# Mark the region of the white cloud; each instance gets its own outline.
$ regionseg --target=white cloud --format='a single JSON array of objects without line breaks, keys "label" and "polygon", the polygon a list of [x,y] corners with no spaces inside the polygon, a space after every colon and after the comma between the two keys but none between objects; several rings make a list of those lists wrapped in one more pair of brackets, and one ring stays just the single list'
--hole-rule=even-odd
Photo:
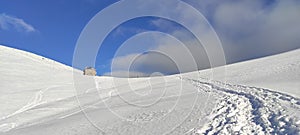
[{"label": "white cloud", "polygon": [[0,29],[6,30],[13,29],[11,28],[18,30],[16,31],[25,32],[35,32],[36,30],[33,26],[27,23],[22,19],[15,17],[2,13],[1,15],[0,13]]},{"label": "white cloud", "polygon": [[124,36],[129,33],[139,33],[147,30],[139,28],[133,27],[128,27],[120,26],[119,28],[118,26],[113,34],[115,34],[112,36]]},{"label": "white cloud", "polygon": [[140,72],[128,71],[130,72],[121,70],[119,71],[109,72],[102,74],[105,76],[111,76],[118,77],[122,77],[129,78],[127,77],[131,78],[144,77],[148,77],[151,75]]},{"label": "white cloud", "polygon": [[[263,0],[239,1],[233,1],[229,0],[221,1],[213,0],[209,1],[203,0],[196,1],[192,0],[186,0],[186,2],[191,4],[207,17],[214,27],[221,39],[225,53],[226,59],[228,63],[242,61],[247,59],[269,55],[293,49],[300,48],[300,41],[299,37],[300,33],[300,2],[296,0],[274,1],[267,3]],[[179,65],[184,65],[181,70],[182,72],[196,70],[192,65],[191,67],[192,60],[195,60],[199,70],[211,66],[205,49],[215,50],[210,45],[203,42],[203,46],[183,30],[177,29],[170,25],[166,21],[160,20],[154,20],[152,24],[163,29],[173,30],[170,34],[180,37],[184,42],[186,49],[179,43],[167,37],[163,37],[157,38],[157,48],[151,49],[161,52],[170,57],[172,61]],[[178,71],[170,61],[162,56],[151,56],[148,54],[143,54],[135,64],[134,66],[140,67],[128,72],[142,72],[147,74],[151,71],[174,72]],[[185,20],[190,25],[194,27],[203,27],[201,33],[203,39],[212,43],[216,42],[214,38],[204,29],[208,26],[198,24],[193,21],[195,17],[190,15],[188,10],[175,6],[173,7],[182,11],[178,16]],[[137,54],[137,53],[115,58],[115,62],[113,66],[117,67],[118,71],[128,71],[129,64]],[[166,9],[157,9],[157,11],[164,10]],[[147,69],[152,67],[152,70]],[[218,55],[217,53],[212,55]]]},{"label": "white cloud", "polygon": [[231,63],[240,61],[246,59],[264,56],[290,50],[295,49],[300,47],[300,39],[296,36],[300,34],[300,2],[296,0],[276,1],[266,4],[266,1],[260,0],[255,0],[251,1],[227,1],[215,7],[214,12],[211,16],[215,27],[223,41],[223,44],[227,58],[227,61]]},{"label": "white cloud", "polygon": [[[194,42],[189,44],[189,48],[173,38],[164,34],[152,32],[148,34],[148,36],[153,35],[157,38],[153,38],[156,42],[155,48],[144,50],[139,53],[134,53],[126,55],[122,55],[122,51],[131,47],[126,45],[128,44],[123,44],[119,49],[115,57],[112,62],[112,71],[117,73],[110,73],[115,76],[115,75],[123,77],[129,74],[134,76],[135,72],[144,73],[143,76],[150,75],[153,73],[158,72],[164,74],[172,74],[180,72],[185,72],[197,70],[199,68],[196,66],[203,66],[208,63],[206,57],[200,57],[204,55],[203,54],[200,47],[194,44]],[[128,41],[129,45],[134,44],[134,42],[129,42]],[[148,53],[142,53],[146,51]]]},{"label": "white cloud", "polygon": [[112,62],[112,70],[113,70],[120,71],[118,70],[128,71],[130,68],[131,63],[135,61],[134,60],[140,55],[137,53],[135,54],[131,54],[124,56],[119,57],[115,57]]}]

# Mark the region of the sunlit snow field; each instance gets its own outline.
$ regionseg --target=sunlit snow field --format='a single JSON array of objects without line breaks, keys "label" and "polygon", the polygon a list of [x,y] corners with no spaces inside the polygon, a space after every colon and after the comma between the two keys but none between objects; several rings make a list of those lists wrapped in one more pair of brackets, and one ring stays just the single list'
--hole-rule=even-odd
[{"label": "sunlit snow field", "polygon": [[96,77],[84,76],[81,71],[35,54],[11,48],[0,46],[0,87],[0,134],[20,134],[31,135],[50,134],[48,135],[61,134],[161,134],[167,133],[176,134],[232,134],[236,133],[245,134],[299,134],[300,130],[300,71],[300,49],[281,54],[206,70],[160,77],[142,78],[117,78],[101,76]]}]

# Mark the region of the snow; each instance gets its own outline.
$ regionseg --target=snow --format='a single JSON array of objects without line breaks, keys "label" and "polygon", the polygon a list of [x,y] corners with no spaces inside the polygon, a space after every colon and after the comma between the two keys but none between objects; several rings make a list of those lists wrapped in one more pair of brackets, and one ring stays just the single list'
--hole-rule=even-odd
[{"label": "snow", "polygon": [[300,49],[292,51],[267,57],[252,60],[233,64],[225,66],[226,75],[219,73],[223,67],[212,69],[215,71],[214,78],[211,78],[211,69],[205,70],[200,71],[201,77],[209,78],[216,80],[221,80],[224,78],[229,83],[241,84],[246,85],[267,88],[278,91],[290,94],[295,96],[300,97]]},{"label": "snow", "polygon": [[15,135],[21,134],[26,135],[32,135],[47,134],[51,135],[60,134],[144,134],[300,134],[300,89],[300,49],[281,54],[211,69],[162,77],[140,78],[123,78],[83,76],[81,71],[52,60],[27,52],[3,46],[0,46],[0,87],[0,134]]}]

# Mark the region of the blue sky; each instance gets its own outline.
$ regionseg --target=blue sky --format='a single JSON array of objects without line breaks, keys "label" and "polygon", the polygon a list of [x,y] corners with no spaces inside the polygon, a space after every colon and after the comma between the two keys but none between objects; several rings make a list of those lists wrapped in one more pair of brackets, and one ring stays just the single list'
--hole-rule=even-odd
[{"label": "blue sky", "polygon": [[75,47],[76,41],[81,31],[89,20],[99,11],[105,7],[113,2],[112,0],[101,0],[101,2],[93,1],[84,1],[62,0],[52,1],[48,0],[44,1],[33,0],[27,1],[15,1],[5,0],[0,2],[0,14],[24,20],[27,24],[31,25],[34,29],[34,31],[30,31],[18,30],[11,26],[7,29],[0,29],[0,44],[32,52],[58,61],[66,64],[71,65],[73,53]]},{"label": "blue sky", "polygon": [[[219,37],[223,47],[227,63],[232,63],[278,53],[299,48],[300,44],[299,36],[300,34],[300,2],[296,0],[277,1],[261,0],[236,1],[232,0],[212,0],[208,1],[204,0],[183,0],[187,3],[203,14],[212,26]],[[118,1],[108,0],[58,0],[54,1],[46,0],[42,1],[34,0],[20,1],[2,0],[0,3],[0,44],[28,51],[50,58],[68,65],[72,65],[72,59],[75,46],[80,34],[88,22],[101,10]],[[115,70],[119,73],[129,66],[121,63],[130,63],[133,57],[148,50],[158,50],[163,51],[176,59],[176,54],[185,54],[182,50],[176,47],[179,43],[165,35],[154,33],[140,35],[140,39],[131,38],[138,34],[149,31],[157,31],[169,34],[181,40],[185,44],[194,44],[192,45],[187,45],[196,63],[198,69],[209,68],[207,57],[201,43],[196,42],[195,39],[189,31],[177,23],[169,20],[157,17],[143,17],[132,20],[126,22],[114,29],[108,36],[102,45],[95,64],[99,75],[108,74],[111,72],[111,62],[115,59]],[[132,69],[132,72],[137,72],[143,74],[151,74],[151,72],[162,72],[166,74],[176,73],[178,69],[174,69],[168,60],[164,58],[160,58],[145,53],[135,64],[139,68]],[[193,17],[184,9],[177,9],[182,10],[180,15],[189,23],[193,24]],[[164,6],[164,2],[160,2],[162,6],[152,10],[172,10]],[[183,58],[189,59],[183,55],[175,61],[181,62]],[[188,71],[195,70],[187,66],[183,71]],[[194,49],[193,45],[201,46]],[[140,6],[137,4],[131,6]],[[125,44],[128,39],[131,39]]]}]

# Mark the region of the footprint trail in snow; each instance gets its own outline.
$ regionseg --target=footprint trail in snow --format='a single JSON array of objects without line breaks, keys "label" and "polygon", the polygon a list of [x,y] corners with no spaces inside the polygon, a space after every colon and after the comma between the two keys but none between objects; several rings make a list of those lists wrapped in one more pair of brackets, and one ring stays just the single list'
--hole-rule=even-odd
[{"label": "footprint trail in snow", "polygon": [[211,92],[215,94],[219,95],[219,102],[218,100],[215,108],[209,117],[210,121],[206,124],[190,132],[192,134],[300,134],[300,120],[296,116],[300,109],[300,99],[294,97],[289,95],[277,92],[272,91],[267,89],[237,85],[228,84],[216,81],[212,81],[204,79],[195,80],[193,79],[183,78],[183,80],[191,84],[199,90],[207,92]]}]

